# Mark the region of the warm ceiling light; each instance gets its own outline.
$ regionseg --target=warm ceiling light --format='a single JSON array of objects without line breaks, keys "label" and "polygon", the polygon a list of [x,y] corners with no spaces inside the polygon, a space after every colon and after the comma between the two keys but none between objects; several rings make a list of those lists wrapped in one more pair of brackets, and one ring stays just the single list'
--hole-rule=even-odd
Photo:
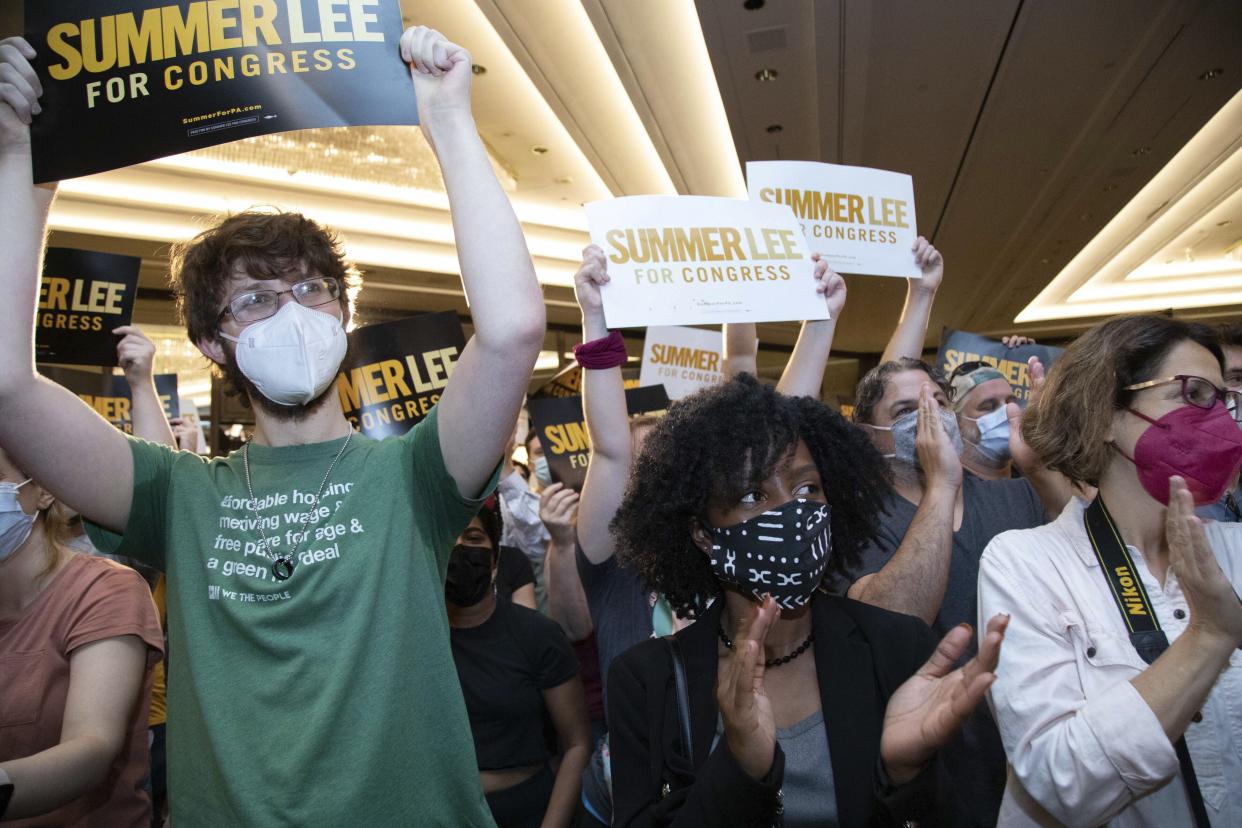
[{"label": "warm ceiling light", "polygon": [[776,80],[779,74],[777,70],[770,68],[764,68],[756,72],[755,79],[760,82],[768,82]]},{"label": "warm ceiling light", "polygon": [[471,69],[473,74],[477,76],[482,75],[487,73],[487,68],[480,64],[472,64]]},{"label": "warm ceiling light", "polygon": [[780,124],[771,124],[766,127],[766,132],[770,134],[780,134],[783,130],[783,126]]},{"label": "warm ceiling light", "polygon": [[[1018,323],[1184,308],[1202,308],[1242,304],[1242,264],[1230,253],[1225,239],[1207,234],[1242,206],[1242,194],[1236,183],[1242,179],[1242,137],[1237,126],[1242,120],[1242,91],[1226,103],[1056,276],[1014,320]],[[1183,251],[1194,246],[1194,261],[1187,261]]]},{"label": "warm ceiling light", "polygon": [[573,184],[573,178],[570,176],[559,176],[554,179],[555,183],[563,185]]}]

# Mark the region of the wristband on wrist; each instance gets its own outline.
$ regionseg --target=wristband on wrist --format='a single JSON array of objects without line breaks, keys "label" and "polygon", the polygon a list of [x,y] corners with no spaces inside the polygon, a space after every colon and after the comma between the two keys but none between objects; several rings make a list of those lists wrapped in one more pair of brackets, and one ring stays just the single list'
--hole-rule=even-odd
[{"label": "wristband on wrist", "polygon": [[576,360],[582,368],[592,370],[610,369],[625,364],[628,358],[623,338],[619,331],[611,331],[607,336],[574,346],[573,351]]}]

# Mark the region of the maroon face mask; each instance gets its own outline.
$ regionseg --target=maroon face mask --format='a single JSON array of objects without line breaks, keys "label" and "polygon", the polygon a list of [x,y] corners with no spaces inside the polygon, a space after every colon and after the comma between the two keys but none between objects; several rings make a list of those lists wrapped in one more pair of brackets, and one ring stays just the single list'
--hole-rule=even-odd
[{"label": "maroon face mask", "polygon": [[1132,409],[1126,410],[1152,424],[1137,441],[1132,458],[1122,453],[1136,465],[1140,483],[1149,495],[1164,505],[1169,502],[1169,478],[1175,475],[1183,477],[1196,505],[1218,502],[1242,462],[1242,430],[1219,400],[1210,410],[1187,404],[1155,420]]}]

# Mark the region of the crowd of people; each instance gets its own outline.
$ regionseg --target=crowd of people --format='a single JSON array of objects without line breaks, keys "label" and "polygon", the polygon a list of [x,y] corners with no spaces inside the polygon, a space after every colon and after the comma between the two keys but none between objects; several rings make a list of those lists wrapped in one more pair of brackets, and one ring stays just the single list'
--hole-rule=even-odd
[{"label": "crowd of people", "polygon": [[1084,332],[1049,370],[1031,361],[1032,401],[1023,409],[1004,375],[985,363],[963,363],[948,377],[922,359],[929,317],[945,268],[942,254],[920,237],[906,304],[880,362],[861,378],[850,418],[819,400],[837,319],[847,310],[845,281],[817,257],[814,286],[831,319],[806,322],[778,384],[757,380],[755,327],[725,326],[726,380],[641,419],[626,414],[621,336],[606,327],[600,290],[610,279],[602,250],[588,246],[574,283],[582,317],[583,407],[593,451],[580,493],[553,480],[536,432],[516,433],[545,328],[544,303],[522,232],[472,123],[468,53],[422,26],[401,38],[423,129],[443,172],[474,331],[437,406],[405,435],[377,441],[355,432],[337,404],[335,385],[358,278],[331,232],[297,213],[247,212],[228,217],[172,251],[171,276],[189,337],[254,411],[254,432],[241,450],[210,459],[199,454],[197,425],[166,419],[152,383],[153,347],[137,328],[117,329],[119,360],[133,391],[133,436],[127,436],[35,370],[32,332],[51,189],[32,185],[30,123],[41,114],[34,50],[19,37],[0,42],[0,455],[0,820],[16,826],[371,825],[516,826],[1229,826],[1242,824],[1242,494],[1242,325],[1213,329],[1163,316],[1118,316]]}]

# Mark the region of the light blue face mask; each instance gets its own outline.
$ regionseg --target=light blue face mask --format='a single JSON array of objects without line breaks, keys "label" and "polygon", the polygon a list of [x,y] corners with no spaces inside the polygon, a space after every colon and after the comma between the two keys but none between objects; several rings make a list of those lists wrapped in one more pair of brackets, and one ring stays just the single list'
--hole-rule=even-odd
[{"label": "light blue face mask", "polygon": [[[884,456],[921,469],[916,448],[919,411],[915,410],[901,415],[888,427],[863,424],[868,428],[878,432],[890,432],[894,451]],[[964,449],[956,416],[949,409],[941,408],[939,413],[942,426],[959,457]]]},{"label": "light blue face mask", "polygon": [[540,485],[544,487],[550,486],[553,482],[548,462],[544,456],[534,459],[533,472]]},{"label": "light blue face mask", "polygon": [[1010,433],[1009,424],[1005,405],[978,418],[966,418],[976,423],[980,435],[978,443],[973,444],[978,453],[991,462],[1000,465],[1009,462],[1011,458],[1009,443]]},{"label": "light blue face mask", "polygon": [[27,541],[38,513],[26,515],[17,499],[18,489],[30,482],[30,478],[18,484],[8,482],[0,483],[0,563],[13,555]]}]

